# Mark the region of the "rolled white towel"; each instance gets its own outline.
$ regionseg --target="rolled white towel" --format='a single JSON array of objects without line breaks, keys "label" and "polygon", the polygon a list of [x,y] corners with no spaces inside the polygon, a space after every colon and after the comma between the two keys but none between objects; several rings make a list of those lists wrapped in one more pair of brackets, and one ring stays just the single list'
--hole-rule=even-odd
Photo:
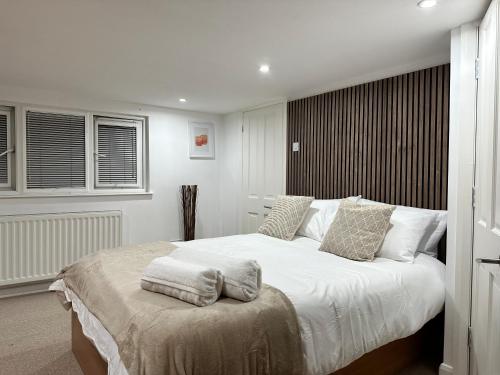
[{"label": "rolled white towel", "polygon": [[167,256],[154,259],[145,269],[141,281],[141,287],[146,290],[164,294],[198,306],[206,306],[214,303],[220,296],[223,281],[221,272],[211,267],[197,264],[192,264]]},{"label": "rolled white towel", "polygon": [[247,302],[255,299],[258,295],[261,285],[262,275],[260,266],[255,260],[251,260],[221,255],[205,251],[197,250],[186,247],[182,247],[176,249],[170,253],[170,257],[179,260],[214,268],[221,271],[223,278],[222,295],[235,299]]}]

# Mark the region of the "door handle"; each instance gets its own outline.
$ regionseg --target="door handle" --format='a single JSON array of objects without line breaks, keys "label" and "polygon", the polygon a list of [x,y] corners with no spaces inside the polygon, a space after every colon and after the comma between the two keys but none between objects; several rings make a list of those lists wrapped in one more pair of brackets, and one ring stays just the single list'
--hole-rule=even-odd
[{"label": "door handle", "polygon": [[264,208],[268,209],[272,209],[272,206],[268,206],[264,205]]},{"label": "door handle", "polygon": [[497,259],[479,258],[476,259],[476,263],[494,264],[500,265],[500,257]]}]

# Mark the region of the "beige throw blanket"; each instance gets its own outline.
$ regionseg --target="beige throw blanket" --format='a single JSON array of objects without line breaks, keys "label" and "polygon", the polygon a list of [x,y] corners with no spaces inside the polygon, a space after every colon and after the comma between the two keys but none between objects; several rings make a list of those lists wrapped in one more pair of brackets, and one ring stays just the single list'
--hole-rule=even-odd
[{"label": "beige throw blanket", "polygon": [[154,258],[166,255],[176,247],[166,241],[112,250],[105,250],[85,258],[63,270],[59,276],[72,291],[76,293],[86,306],[102,323],[117,343],[121,358],[130,375],[139,374],[151,375],[204,374],[225,375],[281,374],[286,375],[303,374],[303,356],[297,319],[293,306],[283,293],[264,284],[258,298],[251,302],[242,302],[227,298],[221,299],[211,306],[200,307],[160,294],[141,290],[140,281],[143,270]]}]

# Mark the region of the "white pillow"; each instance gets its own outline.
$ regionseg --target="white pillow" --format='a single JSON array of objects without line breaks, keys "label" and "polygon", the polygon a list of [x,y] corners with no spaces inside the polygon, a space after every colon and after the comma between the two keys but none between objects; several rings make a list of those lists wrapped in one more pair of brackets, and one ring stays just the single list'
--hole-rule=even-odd
[{"label": "white pillow", "polygon": [[303,221],[296,234],[300,236],[308,237],[317,241],[321,242],[326,232],[324,228],[325,224],[325,211],[333,212],[333,216],[338,208],[340,200],[314,200],[311,205]]},{"label": "white pillow", "polygon": [[[437,258],[438,254],[437,246],[447,229],[447,210],[435,210],[404,206],[398,206],[396,207],[410,211],[426,213],[435,215],[435,221],[430,225],[426,234],[419,246],[417,252],[423,253],[433,257]],[[378,202],[365,199],[361,199],[358,203],[365,204],[377,204]]]},{"label": "white pillow", "polygon": [[[387,233],[380,249],[376,255],[380,257],[391,259],[404,262],[412,263],[416,252],[423,248],[423,244],[429,239],[429,235],[434,229],[438,214],[434,211],[430,210],[426,210],[403,206],[397,206],[390,219],[391,226]],[[360,199],[359,204],[378,204],[378,202],[362,199]]]},{"label": "white pillow", "polygon": [[401,206],[397,206],[390,219],[391,226],[386,235],[381,247],[376,256],[409,263],[413,262],[415,254],[418,250],[420,245],[436,219],[434,214],[429,213],[404,210]]},{"label": "white pillow", "polygon": [[[322,241],[331,224],[340,205],[340,199],[317,199],[312,202],[304,220],[298,230],[296,235],[310,238],[320,242]],[[358,196],[356,197],[349,197],[348,199],[356,203],[362,196]]]},{"label": "white pillow", "polygon": [[436,212],[437,216],[434,223],[431,227],[422,244],[419,248],[419,252],[435,257],[437,257],[438,253],[437,247],[439,242],[444,234],[447,228],[447,211],[437,210],[425,210],[428,211]]}]

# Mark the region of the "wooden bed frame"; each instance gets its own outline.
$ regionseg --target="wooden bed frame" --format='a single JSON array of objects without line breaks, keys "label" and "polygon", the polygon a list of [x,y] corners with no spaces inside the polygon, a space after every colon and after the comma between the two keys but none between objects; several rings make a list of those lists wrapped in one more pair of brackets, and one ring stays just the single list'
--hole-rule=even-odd
[{"label": "wooden bed frame", "polygon": [[[366,354],[346,367],[337,371],[333,375],[395,375],[417,361],[423,358],[430,360],[438,366],[442,355],[442,349],[443,321],[441,315],[427,323],[424,327],[412,336],[394,341]],[[82,370],[85,375],[106,375],[108,366],[106,360],[102,358],[93,344],[84,334],[76,313],[72,310],[72,350]]]}]

